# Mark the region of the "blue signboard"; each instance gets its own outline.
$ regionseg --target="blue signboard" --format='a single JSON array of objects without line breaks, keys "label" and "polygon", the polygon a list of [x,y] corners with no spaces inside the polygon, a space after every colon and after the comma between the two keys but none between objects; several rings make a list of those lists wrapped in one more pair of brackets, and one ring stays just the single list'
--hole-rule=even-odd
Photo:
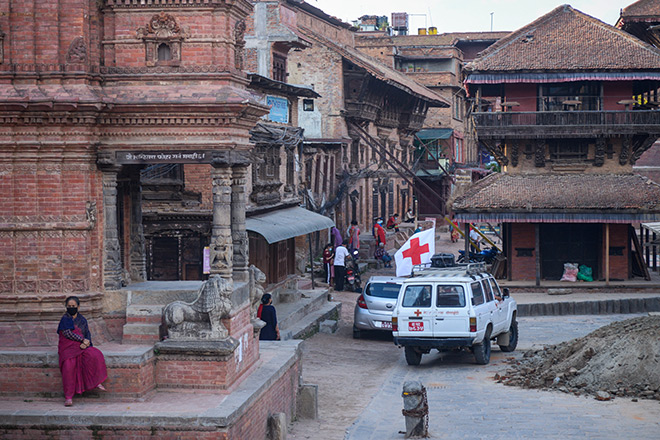
[{"label": "blue signboard", "polygon": [[289,109],[288,100],[284,98],[269,96],[267,96],[267,104],[270,108],[270,112],[268,116],[269,120],[274,122],[285,123],[285,124],[289,122]]}]

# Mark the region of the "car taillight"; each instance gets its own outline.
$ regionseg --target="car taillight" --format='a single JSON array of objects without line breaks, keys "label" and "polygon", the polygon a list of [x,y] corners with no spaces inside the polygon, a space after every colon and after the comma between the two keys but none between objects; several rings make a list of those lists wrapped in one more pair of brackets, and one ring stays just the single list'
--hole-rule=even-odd
[{"label": "car taillight", "polygon": [[367,305],[363,295],[362,294],[358,297],[357,302],[358,307],[365,309],[367,309]]},{"label": "car taillight", "polygon": [[477,332],[477,318],[475,317],[471,317],[469,318],[470,328],[469,332]]},{"label": "car taillight", "polygon": [[396,317],[392,317],[392,331],[398,331],[398,318]]}]

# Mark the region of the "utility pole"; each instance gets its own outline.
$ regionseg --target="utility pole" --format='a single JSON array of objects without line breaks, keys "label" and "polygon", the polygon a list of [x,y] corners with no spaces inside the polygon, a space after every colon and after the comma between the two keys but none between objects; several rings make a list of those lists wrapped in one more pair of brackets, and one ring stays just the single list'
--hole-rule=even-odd
[{"label": "utility pole", "polygon": [[492,12],[490,13],[491,19],[491,23],[490,30],[492,33],[493,29],[493,20],[494,12]]}]

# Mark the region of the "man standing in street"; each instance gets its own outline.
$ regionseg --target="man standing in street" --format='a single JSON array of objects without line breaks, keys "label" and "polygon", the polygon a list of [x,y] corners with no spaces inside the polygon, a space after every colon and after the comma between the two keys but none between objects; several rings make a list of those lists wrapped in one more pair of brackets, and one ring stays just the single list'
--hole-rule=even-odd
[{"label": "man standing in street", "polygon": [[348,230],[348,248],[349,252],[353,252],[355,250],[360,250],[360,244],[359,240],[360,232],[357,221],[352,219],[351,224]]},{"label": "man standing in street", "polygon": [[344,287],[345,275],[345,268],[346,258],[350,258],[350,254],[347,249],[343,244],[338,245],[335,250],[334,266],[335,286],[335,291],[343,291]]},{"label": "man standing in street", "polygon": [[386,240],[385,231],[383,227],[382,226],[383,222],[383,218],[378,218],[374,226],[374,238],[376,238],[376,243],[377,245],[381,243],[386,244]]}]

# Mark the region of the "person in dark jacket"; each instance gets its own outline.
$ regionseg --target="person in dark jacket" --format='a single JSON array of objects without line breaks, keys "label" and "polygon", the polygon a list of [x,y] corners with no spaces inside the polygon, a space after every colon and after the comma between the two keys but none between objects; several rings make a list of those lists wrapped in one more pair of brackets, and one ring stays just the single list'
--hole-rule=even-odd
[{"label": "person in dark jacket", "polygon": [[275,307],[272,304],[272,296],[266,292],[262,297],[261,302],[262,303],[260,319],[267,324],[261,329],[259,337],[260,340],[280,340],[280,335]]}]

